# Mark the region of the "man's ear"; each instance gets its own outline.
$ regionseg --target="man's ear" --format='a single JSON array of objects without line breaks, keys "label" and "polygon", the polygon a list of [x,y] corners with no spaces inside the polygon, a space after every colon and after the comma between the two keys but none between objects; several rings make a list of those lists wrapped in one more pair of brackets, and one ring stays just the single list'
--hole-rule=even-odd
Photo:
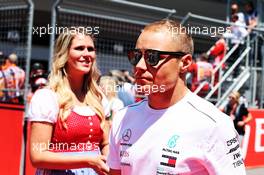
[{"label": "man's ear", "polygon": [[181,58],[181,64],[179,65],[181,65],[180,69],[180,73],[185,73],[189,70],[188,69],[192,63],[192,55],[190,54],[188,54],[184,56]]}]

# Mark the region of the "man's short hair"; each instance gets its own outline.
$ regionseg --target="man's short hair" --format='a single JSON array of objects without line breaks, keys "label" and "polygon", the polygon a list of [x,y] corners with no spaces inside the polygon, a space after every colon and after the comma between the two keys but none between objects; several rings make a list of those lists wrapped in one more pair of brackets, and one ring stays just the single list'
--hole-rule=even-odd
[{"label": "man's short hair", "polygon": [[17,55],[14,53],[13,53],[9,55],[8,58],[12,63],[16,63],[17,61]]},{"label": "man's short hair", "polygon": [[157,21],[147,25],[143,30],[144,31],[163,32],[164,32],[164,28],[168,32],[170,33],[171,37],[175,42],[178,46],[179,43],[183,53],[193,54],[193,40],[191,36],[189,34],[187,28],[180,24],[179,22],[167,19],[165,19],[163,20]]}]

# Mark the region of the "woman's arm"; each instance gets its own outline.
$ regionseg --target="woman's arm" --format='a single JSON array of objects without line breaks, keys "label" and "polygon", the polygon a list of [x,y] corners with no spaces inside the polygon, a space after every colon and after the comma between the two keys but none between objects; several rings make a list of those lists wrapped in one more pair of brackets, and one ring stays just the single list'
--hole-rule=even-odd
[{"label": "woman's arm", "polygon": [[102,155],[107,156],[108,156],[109,150],[109,134],[110,126],[108,122],[109,121],[105,121],[105,123],[103,131],[104,131],[103,136],[102,142],[100,143],[100,147]]},{"label": "woman's arm", "polygon": [[249,123],[252,119],[252,116],[250,112],[249,112],[245,120],[244,121],[245,124]]},{"label": "woman's arm", "polygon": [[82,168],[89,167],[102,174],[106,174],[109,170],[105,163],[105,157],[103,156],[91,157],[86,155],[80,156],[76,156],[64,155],[60,153],[55,153],[48,150],[52,135],[53,125],[49,123],[45,122],[32,122],[31,125],[30,148],[30,155],[31,161],[34,167],[40,168],[53,169],[67,169]]},{"label": "woman's arm", "polygon": [[251,113],[248,113],[246,118],[243,120],[238,122],[238,126],[242,126],[241,127],[245,125],[251,121],[252,120],[252,116]]}]

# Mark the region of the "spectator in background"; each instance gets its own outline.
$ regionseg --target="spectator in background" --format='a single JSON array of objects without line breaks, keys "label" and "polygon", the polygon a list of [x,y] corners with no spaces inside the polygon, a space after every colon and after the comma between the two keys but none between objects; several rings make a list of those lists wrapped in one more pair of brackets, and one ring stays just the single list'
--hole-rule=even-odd
[{"label": "spectator in background", "polygon": [[[227,50],[227,45],[225,40],[222,36],[219,40],[217,40],[215,44],[208,50],[207,54],[209,57],[213,57],[213,62],[212,60],[213,68],[214,68],[220,64],[220,63],[224,58],[226,54]],[[219,69],[212,77],[211,83],[212,85],[216,85],[219,81],[219,71],[220,73]],[[226,69],[226,63],[223,63],[221,67],[223,71],[224,70]]]},{"label": "spectator in background", "polygon": [[188,71],[186,75],[186,84],[189,90],[190,89],[192,91],[196,90],[194,88],[194,83],[195,85],[198,81],[197,80],[197,72],[198,74],[197,65],[195,60],[193,57],[191,65],[188,67]]},{"label": "spectator in background", "polygon": [[[222,35],[226,38],[227,38],[231,39],[231,48],[232,48],[236,45],[238,45],[238,47],[233,53],[227,61],[227,64],[228,68],[232,66],[240,56],[242,54],[245,49],[245,38],[248,34],[248,32],[244,26],[246,26],[239,20],[239,16],[237,14],[233,14],[231,18],[231,19],[234,24],[230,28],[230,32],[227,32]],[[240,65],[244,62],[240,62],[240,64],[236,66],[231,77],[229,78],[232,80],[236,78],[240,73]]]},{"label": "spectator in background", "polygon": [[258,14],[255,8],[254,7],[253,3],[254,2],[250,1],[248,2],[244,5],[245,13],[245,21],[248,27],[249,27],[248,30],[251,31],[252,29],[253,28],[257,26],[258,24]]},{"label": "spectator in background", "polygon": [[123,102],[124,106],[126,106],[135,103],[135,89],[133,84],[127,81],[122,71],[118,70],[111,70],[109,73],[109,75],[115,77],[118,81],[119,88],[118,91],[118,98]]},{"label": "spectator in background", "polygon": [[197,64],[197,68],[198,72],[197,73],[197,80],[199,83],[200,84],[204,82],[206,82],[201,90],[201,94],[202,96],[207,94],[207,93],[210,89],[211,82],[213,69],[213,65],[208,61],[208,57],[209,58],[206,53],[204,53],[199,57],[200,59],[195,63]]},{"label": "spectator in background", "polygon": [[134,77],[131,76],[128,70],[122,69],[121,71],[123,74],[126,82],[133,84],[135,83],[135,81]]},{"label": "spectator in background", "polygon": [[1,97],[2,101],[16,103],[23,102],[23,95],[24,93],[22,91],[24,88],[25,75],[25,71],[18,66],[17,65],[17,61],[18,57],[17,56],[15,53],[11,53],[5,61],[1,68],[0,77],[1,84],[4,84],[4,89],[2,90],[2,94],[3,96]]},{"label": "spectator in background", "polygon": [[[219,40],[217,40],[215,44],[210,48],[206,54],[210,57],[210,56],[214,57],[213,62],[213,66],[215,67],[220,64],[220,63],[224,57],[227,51],[227,45],[225,40],[222,36]],[[223,64],[222,67],[222,69],[225,69],[226,64]]]},{"label": "spectator in background", "polygon": [[242,145],[242,142],[245,132],[244,128],[246,124],[250,122],[252,120],[252,116],[251,114],[246,107],[246,104],[244,103],[239,103],[242,102],[242,101],[240,97],[240,93],[236,91],[233,91],[229,96],[229,101],[227,106],[223,109],[221,110],[225,113],[230,116],[234,123],[236,129],[239,135],[240,144]]},{"label": "spectator in background", "polygon": [[263,41],[263,37],[260,38],[259,36],[260,35],[256,35],[256,33],[252,32],[251,33],[252,29],[258,26],[258,13],[254,6],[254,5],[252,1],[248,1],[250,2],[245,3],[244,7],[245,11],[245,15],[246,23],[248,27],[248,32],[251,32],[250,35],[251,39],[253,39],[256,37],[259,37],[259,38],[257,38],[257,43],[258,43],[257,48],[254,45],[256,44],[254,41],[253,44],[255,44],[251,47],[257,49],[257,54],[256,61],[255,58],[255,49],[251,49],[250,60],[252,64],[249,64],[254,66],[256,66],[254,65],[261,67],[262,65],[262,53]]},{"label": "spectator in background", "polygon": [[33,64],[32,69],[30,73],[30,82],[33,94],[37,89],[39,89],[43,87],[47,84],[47,74],[46,70],[45,70],[43,65],[40,63],[37,62]]},{"label": "spectator in background", "polygon": [[48,82],[47,79],[47,73],[44,67],[41,63],[35,62],[37,63],[34,63],[31,69],[30,76],[30,85],[31,89],[27,96],[27,100],[29,103],[31,99],[36,90],[40,89],[46,86]]},{"label": "spectator in background", "polygon": [[239,44],[243,44],[244,42],[244,38],[248,33],[245,27],[246,27],[245,17],[243,13],[238,11],[238,5],[237,3],[233,3],[231,6],[231,22],[232,22],[235,24],[230,27],[230,31],[223,34],[225,35],[222,35],[226,38],[230,38],[231,39],[231,43],[232,45]]},{"label": "spectator in background", "polygon": [[248,32],[246,29],[244,24],[239,20],[239,16],[237,14],[233,14],[231,17],[231,21],[235,24],[230,27],[230,31],[223,34],[225,35],[222,35],[226,38],[230,38],[231,39],[231,43],[232,45],[239,44],[244,44],[244,38],[247,36]]},{"label": "spectator in background", "polygon": [[242,26],[246,26],[245,18],[244,13],[239,11],[239,7],[237,3],[232,3],[231,6],[231,16],[236,15],[238,17],[238,21]]},{"label": "spectator in background", "polygon": [[99,81],[99,85],[102,89],[102,90],[106,96],[108,100],[108,107],[106,108],[109,108],[110,114],[106,119],[110,121],[110,126],[111,124],[111,122],[114,117],[116,112],[124,107],[124,106],[123,102],[119,99],[117,94],[118,90],[116,79],[110,76],[102,76]]},{"label": "spectator in background", "polygon": [[213,67],[212,64],[208,62],[208,57],[206,53],[204,53],[200,55],[200,56],[197,60],[196,64],[191,67],[195,66],[197,67],[193,69],[198,71],[194,74],[192,75],[194,76],[196,75],[197,77],[193,77],[193,80],[191,90],[194,91],[202,84],[203,84],[203,88],[202,86],[201,89],[198,93],[199,96],[205,96],[208,92],[210,90]]}]

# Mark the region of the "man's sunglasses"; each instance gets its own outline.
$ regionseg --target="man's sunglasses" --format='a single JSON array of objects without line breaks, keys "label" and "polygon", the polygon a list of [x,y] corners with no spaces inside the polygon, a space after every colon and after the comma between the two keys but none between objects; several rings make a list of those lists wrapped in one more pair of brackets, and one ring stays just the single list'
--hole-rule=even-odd
[{"label": "man's sunglasses", "polygon": [[[181,57],[187,54],[183,52],[177,52],[161,51],[149,49],[148,49],[144,51],[144,58],[147,64],[154,66],[158,64],[160,60],[167,58],[169,57],[162,57],[162,55],[166,55],[175,56],[177,58]],[[142,51],[139,49],[133,49],[128,51],[128,58],[130,63],[134,66],[136,66],[142,57],[143,55]]]}]

